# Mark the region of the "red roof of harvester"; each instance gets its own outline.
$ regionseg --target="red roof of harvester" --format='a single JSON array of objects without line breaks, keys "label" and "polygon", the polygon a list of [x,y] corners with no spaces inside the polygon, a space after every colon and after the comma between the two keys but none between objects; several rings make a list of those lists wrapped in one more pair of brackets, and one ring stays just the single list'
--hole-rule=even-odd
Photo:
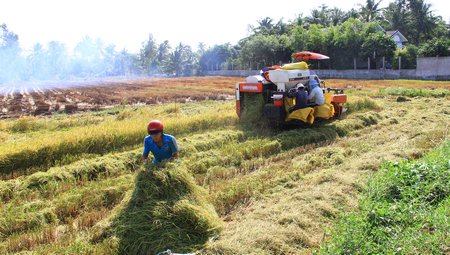
[{"label": "red roof of harvester", "polygon": [[293,54],[294,58],[302,60],[320,60],[329,59],[329,57],[325,55],[313,52],[305,51],[303,51]]}]

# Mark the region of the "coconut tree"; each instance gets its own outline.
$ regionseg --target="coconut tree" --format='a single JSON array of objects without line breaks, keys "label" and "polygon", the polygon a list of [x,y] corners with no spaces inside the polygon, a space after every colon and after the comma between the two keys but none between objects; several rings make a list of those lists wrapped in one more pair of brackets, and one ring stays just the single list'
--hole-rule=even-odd
[{"label": "coconut tree", "polygon": [[381,0],[377,2],[374,0],[366,0],[366,4],[364,5],[360,5],[361,9],[360,10],[361,17],[363,21],[369,22],[379,20],[381,19],[381,15],[380,14],[382,9],[380,8],[379,7],[380,4],[382,0]]},{"label": "coconut tree", "polygon": [[411,39],[413,43],[417,44],[422,43],[429,40],[433,38],[432,34],[438,23],[438,18],[434,16],[431,10],[431,5],[426,3],[422,0],[409,0],[408,5],[411,15]]}]

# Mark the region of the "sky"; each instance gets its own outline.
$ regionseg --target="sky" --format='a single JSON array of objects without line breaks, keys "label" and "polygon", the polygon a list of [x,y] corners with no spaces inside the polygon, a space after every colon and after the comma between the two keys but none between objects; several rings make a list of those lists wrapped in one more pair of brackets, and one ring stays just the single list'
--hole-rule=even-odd
[{"label": "sky", "polygon": [[[314,0],[310,1],[302,0],[283,0],[279,1],[271,0],[231,0],[225,1],[201,0],[173,0],[169,1],[139,0],[0,0],[0,24],[6,23],[9,30],[17,34],[22,48],[30,50],[37,43],[46,44],[50,41],[58,41],[64,43],[70,50],[87,35],[93,38],[100,38],[106,44],[116,44],[116,50],[126,49],[130,52],[137,53],[151,33],[158,44],[167,39],[173,47],[181,42],[192,46],[195,50],[201,41],[208,46],[226,43],[236,44],[239,40],[247,36],[249,25],[256,25],[257,21],[265,17],[271,17],[276,22],[282,18],[285,22],[295,19],[300,13],[307,17],[313,9],[325,4],[331,8],[336,7],[346,11],[352,8],[358,8],[358,4],[364,4],[366,0]],[[450,0],[424,0],[432,5],[434,13],[443,17],[445,21],[450,22]],[[394,0],[382,0],[381,7],[385,7]]]}]

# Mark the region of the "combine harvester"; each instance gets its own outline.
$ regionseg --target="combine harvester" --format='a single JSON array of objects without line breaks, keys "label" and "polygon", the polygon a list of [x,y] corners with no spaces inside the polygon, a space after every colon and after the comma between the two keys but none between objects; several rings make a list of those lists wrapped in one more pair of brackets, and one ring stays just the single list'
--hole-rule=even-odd
[{"label": "combine harvester", "polygon": [[[305,51],[294,53],[293,57],[301,61],[301,62],[263,68],[260,75],[255,75],[247,77],[245,82],[236,83],[236,111],[241,120],[247,116],[240,114],[248,108],[255,107],[255,103],[253,99],[258,97],[264,101],[263,109],[258,109],[258,113],[262,115],[272,124],[279,126],[283,126],[290,123],[305,123],[312,125],[316,118],[329,119],[339,117],[343,111],[343,104],[348,100],[342,89],[329,88],[325,88],[325,83],[319,79],[315,72],[309,69],[305,60],[318,60],[329,59],[329,57],[321,54]],[[310,80],[315,80],[323,90],[325,100],[325,104],[319,106],[303,108],[289,113],[289,109],[295,105],[295,99],[287,97],[289,92],[296,89],[298,85],[303,84],[308,92],[311,92]]]}]

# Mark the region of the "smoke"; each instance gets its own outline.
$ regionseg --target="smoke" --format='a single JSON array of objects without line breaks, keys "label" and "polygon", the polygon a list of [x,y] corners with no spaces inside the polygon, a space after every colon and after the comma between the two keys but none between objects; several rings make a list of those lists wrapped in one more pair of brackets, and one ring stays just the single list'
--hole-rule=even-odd
[{"label": "smoke", "polygon": [[94,40],[86,36],[75,48],[69,51],[64,44],[54,41],[50,42],[46,45],[36,44],[31,51],[26,53],[19,47],[17,43],[10,44],[4,43],[0,45],[0,84],[43,81],[47,81],[81,79],[122,76],[132,76],[141,74],[137,62],[137,57],[124,50],[117,52],[114,45],[104,45],[102,41],[98,39]]},{"label": "smoke", "polygon": [[0,27],[0,93],[13,93],[17,86],[26,91],[29,86],[23,84],[41,85],[55,81],[94,80],[109,77],[124,77],[131,78],[144,75],[155,77],[190,76],[194,73],[197,60],[196,55],[189,46],[180,43],[172,52],[169,42],[165,41],[158,45],[151,34],[148,41],[144,42],[139,54],[130,54],[125,49],[118,52],[113,44],[105,45],[101,39],[93,39],[87,36],[80,41],[73,49],[68,49],[63,43],[52,41],[44,45],[38,43],[29,51],[23,51],[18,44],[19,37],[8,29],[4,23]]}]

